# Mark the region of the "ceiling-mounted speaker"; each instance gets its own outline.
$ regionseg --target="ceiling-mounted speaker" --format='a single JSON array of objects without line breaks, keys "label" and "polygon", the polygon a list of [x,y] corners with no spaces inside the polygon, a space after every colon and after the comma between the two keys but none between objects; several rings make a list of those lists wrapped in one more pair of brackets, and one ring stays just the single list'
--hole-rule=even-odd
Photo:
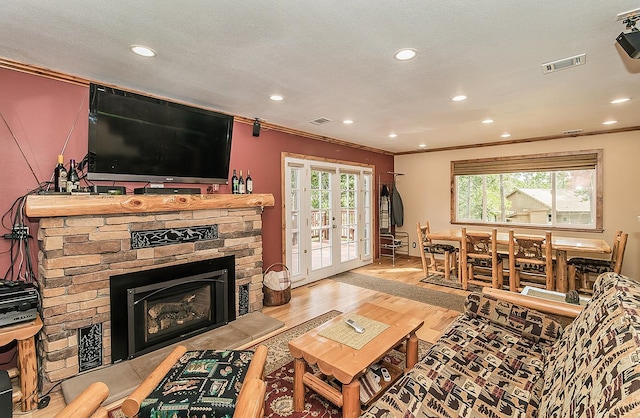
[{"label": "ceiling-mounted speaker", "polygon": [[259,121],[260,120],[256,118],[254,121],[253,126],[253,136],[255,137],[259,137],[260,133],[261,126]]},{"label": "ceiling-mounted speaker", "polygon": [[634,31],[627,33],[622,33],[617,37],[617,41],[630,57],[636,59],[640,59],[640,31]]}]

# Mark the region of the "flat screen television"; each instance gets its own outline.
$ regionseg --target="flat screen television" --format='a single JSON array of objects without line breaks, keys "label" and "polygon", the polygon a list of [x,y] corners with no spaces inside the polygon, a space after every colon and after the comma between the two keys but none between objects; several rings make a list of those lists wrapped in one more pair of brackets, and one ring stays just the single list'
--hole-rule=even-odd
[{"label": "flat screen television", "polygon": [[228,184],[233,122],[232,116],[99,85],[90,84],[88,158],[87,179],[92,180],[123,181],[135,181],[151,183],[205,183]]}]

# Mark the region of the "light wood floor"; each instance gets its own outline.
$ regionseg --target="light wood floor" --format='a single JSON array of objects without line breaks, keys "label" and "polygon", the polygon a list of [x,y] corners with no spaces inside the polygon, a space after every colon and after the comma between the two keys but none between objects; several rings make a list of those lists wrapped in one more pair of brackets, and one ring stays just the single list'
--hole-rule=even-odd
[{"label": "light wood floor", "polygon": [[[407,313],[424,320],[425,324],[417,333],[418,338],[433,343],[460,312],[442,308],[326,279],[308,285],[293,289],[291,301],[286,305],[274,307],[264,307],[263,313],[283,321],[287,329],[331,310],[346,312],[365,302],[371,303],[394,310]],[[394,266],[389,258],[378,259],[372,264],[354,270],[354,272],[461,295],[465,295],[469,292],[421,283],[420,281],[424,276],[420,259],[415,257],[399,257]],[[19,407],[14,411],[14,417],[40,418],[52,417],[65,406],[61,392],[54,392],[51,396],[51,402],[46,409],[25,413],[20,412]],[[265,339],[284,330],[279,330],[261,339]],[[253,340],[247,347],[257,343]]]}]

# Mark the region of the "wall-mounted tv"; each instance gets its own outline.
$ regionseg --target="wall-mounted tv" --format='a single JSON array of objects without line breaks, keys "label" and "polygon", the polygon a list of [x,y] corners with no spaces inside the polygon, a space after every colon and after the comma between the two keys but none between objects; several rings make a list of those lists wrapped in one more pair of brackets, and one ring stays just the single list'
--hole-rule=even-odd
[{"label": "wall-mounted tv", "polygon": [[133,181],[153,183],[208,183],[227,184],[232,137],[233,117],[204,109],[184,105],[100,85],[90,84],[88,159],[88,171],[87,176],[88,180]]}]

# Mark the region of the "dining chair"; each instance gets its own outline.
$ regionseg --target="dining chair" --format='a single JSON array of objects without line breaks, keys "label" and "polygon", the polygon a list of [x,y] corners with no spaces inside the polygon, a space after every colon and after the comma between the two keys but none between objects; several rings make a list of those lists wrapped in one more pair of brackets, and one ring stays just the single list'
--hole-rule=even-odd
[{"label": "dining chair", "polygon": [[521,282],[526,281],[527,285],[544,288],[548,290],[555,290],[555,279],[553,265],[553,252],[551,232],[547,231],[544,237],[539,237],[515,234],[513,230],[509,230],[509,287],[511,292],[520,292],[522,289]]},{"label": "dining chair", "polygon": [[[452,271],[457,277],[458,273],[458,259],[457,261],[458,250],[454,245],[433,243],[428,236],[430,232],[429,222],[428,221],[422,226],[418,221],[417,226],[417,233],[418,241],[422,247],[421,256],[423,270],[426,278],[430,277],[430,272],[429,267],[432,266],[433,270],[432,274],[442,274],[446,280],[449,280]],[[435,255],[442,255],[442,257],[436,258]]]},{"label": "dining chair", "polygon": [[471,232],[462,227],[462,237],[460,253],[460,259],[462,278],[462,290],[468,290],[468,284],[496,288],[502,288],[503,284],[503,265],[501,256],[498,252],[497,241],[497,230],[494,229],[490,232]]},{"label": "dining chair", "polygon": [[576,290],[586,293],[592,293],[594,280],[600,274],[606,272],[611,272],[620,273],[622,267],[628,234],[618,229],[615,234],[610,259],[596,259],[580,257],[573,257],[567,263],[569,290]]}]

